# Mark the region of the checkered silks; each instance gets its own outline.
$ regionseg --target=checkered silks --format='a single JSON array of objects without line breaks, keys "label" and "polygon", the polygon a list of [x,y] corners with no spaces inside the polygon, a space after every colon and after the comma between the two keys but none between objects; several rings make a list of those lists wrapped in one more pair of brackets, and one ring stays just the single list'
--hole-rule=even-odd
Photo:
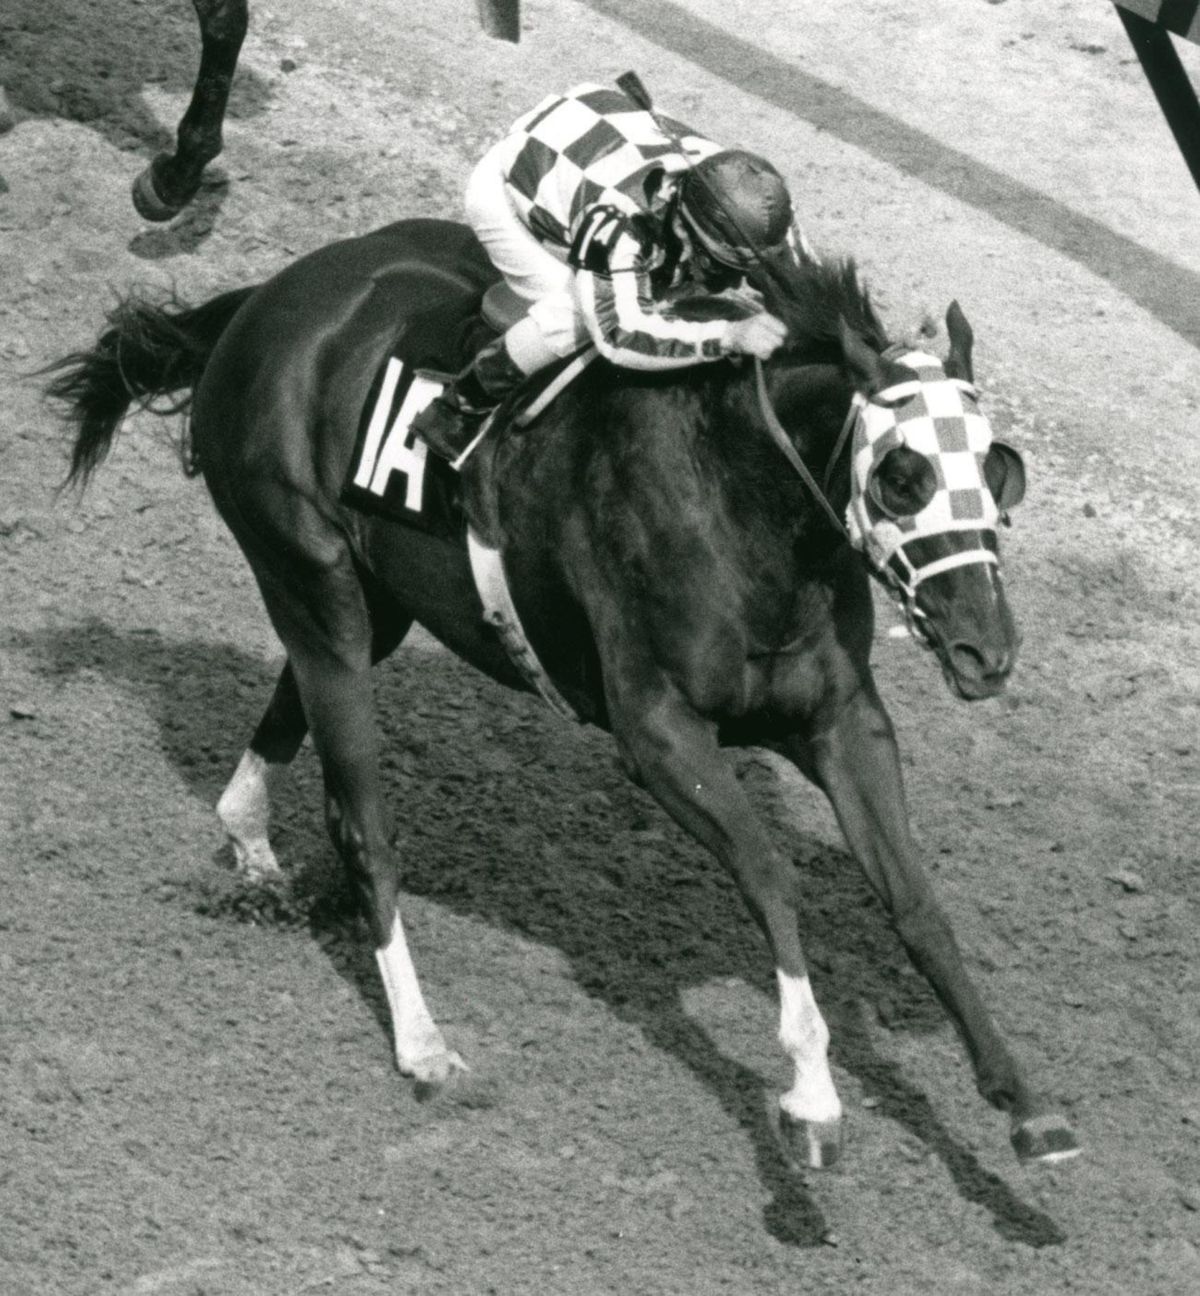
[{"label": "checkered silks", "polygon": [[[867,401],[860,398],[854,425],[852,447],[852,492],[846,520],[852,543],[883,569],[901,546],[912,539],[956,531],[995,531],[999,512],[984,478],[983,465],[992,440],[990,426],[978,408],[971,385],[947,377],[940,361],[922,352],[908,352],[896,357],[895,362],[914,373],[912,381],[893,385]],[[914,516],[887,517],[870,496],[870,481],[887,452],[902,445],[927,457],[936,474],[937,488],[927,505]]]},{"label": "checkered silks", "polygon": [[508,171],[509,194],[519,215],[541,240],[562,247],[569,245],[579,217],[594,205],[602,202],[634,216],[651,208],[644,184],[655,170],[677,177],[699,160],[721,150],[718,145],[678,122],[669,122],[677,137],[671,140],[654,117],[618,91],[589,83],[549,97],[515,123],[511,137],[517,149]]}]

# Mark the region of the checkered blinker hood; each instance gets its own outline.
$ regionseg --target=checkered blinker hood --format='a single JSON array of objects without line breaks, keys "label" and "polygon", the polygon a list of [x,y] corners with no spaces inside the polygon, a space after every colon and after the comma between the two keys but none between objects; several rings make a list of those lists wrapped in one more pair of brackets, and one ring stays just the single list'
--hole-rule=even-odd
[{"label": "checkered blinker hood", "polygon": [[[975,563],[998,563],[995,551],[983,545],[983,532],[994,532],[1000,512],[984,478],[983,464],[993,440],[989,424],[978,408],[973,385],[947,376],[941,362],[926,353],[911,351],[888,355],[889,361],[913,372],[912,379],[895,383],[869,398],[857,395],[849,417],[853,420],[851,500],[846,514],[851,544],[864,553],[910,610],[915,610],[916,586],[923,580],[949,568]],[[919,492],[920,510],[907,516],[889,510],[877,478],[886,455],[902,447],[923,457],[928,468],[920,466],[925,489]],[[910,541],[946,532],[980,532],[976,544],[916,567],[904,548]]]}]

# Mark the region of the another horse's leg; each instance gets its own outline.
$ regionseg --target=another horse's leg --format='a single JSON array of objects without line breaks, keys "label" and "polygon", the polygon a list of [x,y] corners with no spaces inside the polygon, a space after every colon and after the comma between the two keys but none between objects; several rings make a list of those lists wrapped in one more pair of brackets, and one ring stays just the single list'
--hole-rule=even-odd
[{"label": "another horse's leg", "polygon": [[396,1060],[401,1072],[427,1084],[439,1084],[466,1064],[449,1050],[425,1003],[408,948],[398,905],[399,870],[391,848],[378,764],[378,737],[371,677],[373,632],[363,583],[341,535],[330,534],[323,519],[296,500],[290,517],[289,570],[279,571],[276,545],[265,562],[260,551],[252,560],[268,612],[286,648],[295,684],[321,762],[325,788],[327,826],[332,840],[354,884],[375,942],[376,957],[392,1016]]},{"label": "another horse's leg", "polygon": [[848,842],[885,907],[914,965],[929,981],[960,1032],[973,1064],[980,1092],[994,1106],[1011,1114],[1011,1140],[1022,1160],[1054,1161],[1077,1154],[1079,1146],[1066,1118],[1030,1087],[1022,1068],[1000,1034],[965,967],[954,936],[921,865],[908,822],[897,747],[891,722],[873,687],[859,692],[829,730],[810,742],[790,744],[789,755],[827,793]]},{"label": "another horse's leg", "polygon": [[517,44],[520,38],[519,0],[478,0],[480,19],[485,32],[491,36]]},{"label": "another horse's leg", "polygon": [[[290,661],[285,663],[270,702],[233,775],[217,803],[217,813],[227,833],[239,870],[252,881],[279,874],[280,868],[269,841],[270,792],[268,783],[272,772],[292,762],[309,730]],[[395,606],[376,598],[371,600],[372,642],[372,662],[382,661],[397,647],[412,624],[412,618]]]},{"label": "another horse's leg", "polygon": [[203,168],[220,153],[222,146],[222,127],[232,80],[248,22],[248,0],[192,0],[200,24],[202,43],[201,58],[191,100],[177,127],[177,142],[175,154],[160,153],[133,183],[133,202],[140,216],[151,221],[168,221],[178,214],[199,190]]},{"label": "another horse's leg", "polygon": [[668,680],[643,663],[617,662],[606,660],[606,690],[614,730],[626,765],[683,828],[711,850],[732,874],[750,910],[764,932],[774,958],[780,994],[780,1042],[794,1064],[794,1084],[780,1099],[782,1129],[790,1146],[807,1165],[818,1168],[832,1164],[839,1151],[841,1107],[828,1063],[829,1030],[814,999],[799,939],[795,881],[791,866],[773,849],[735,775],[731,763],[718,746],[715,726],[701,717]]}]

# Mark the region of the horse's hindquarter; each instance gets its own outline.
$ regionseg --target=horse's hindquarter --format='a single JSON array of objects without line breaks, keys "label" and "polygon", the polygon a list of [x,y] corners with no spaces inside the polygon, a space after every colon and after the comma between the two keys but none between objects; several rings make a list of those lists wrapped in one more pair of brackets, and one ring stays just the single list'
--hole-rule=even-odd
[{"label": "horse's hindquarter", "polygon": [[465,547],[350,508],[340,501],[369,388],[407,319],[474,298],[496,275],[470,231],[445,222],[413,221],[327,247],[293,264],[257,290],[230,324],[209,361],[194,405],[194,444],[215,503],[258,573],[270,569],[292,586],[304,570],[347,565],[351,557],[371,571],[395,603],[469,661],[506,684],[526,687],[491,631],[483,625]]},{"label": "horse's hindquarter", "polygon": [[258,476],[281,475],[298,489],[333,502],[341,491],[367,392],[389,348],[409,318],[449,301],[472,297],[494,280],[495,272],[472,234],[464,227],[440,221],[403,221],[365,236],[329,245],[295,262],[259,288],[238,313],[215,348],[195,395],[194,442],[208,477],[218,490]]},{"label": "horse's hindquarter", "polygon": [[293,544],[307,536],[325,548],[358,531],[363,519],[339,503],[367,393],[393,342],[409,317],[447,302],[475,296],[496,274],[469,230],[447,222],[411,221],[329,246],[300,259],[258,289],[235,316],[214,349],[196,391],[193,412],[193,444],[218,509],[243,545]]}]

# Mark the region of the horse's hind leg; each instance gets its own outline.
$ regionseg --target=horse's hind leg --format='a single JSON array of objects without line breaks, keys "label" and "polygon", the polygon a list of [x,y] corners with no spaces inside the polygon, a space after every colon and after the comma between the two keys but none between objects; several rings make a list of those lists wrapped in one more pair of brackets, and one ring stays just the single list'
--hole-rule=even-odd
[{"label": "horse's hind leg", "polygon": [[[366,592],[344,541],[308,516],[294,517],[288,570],[278,571],[274,548],[269,559],[260,550],[251,558],[270,617],[287,650],[294,684],[323,769],[327,829],[354,885],[375,942],[377,962],[391,1011],[396,1059],[401,1072],[429,1084],[438,1084],[466,1065],[447,1046],[424,1001],[409,951],[398,905],[399,869],[388,843],[389,831],[379,774],[378,736],[370,673],[373,636]],[[294,709],[285,696],[281,715],[294,720]],[[305,558],[298,558],[296,545],[304,544]]]},{"label": "horse's hind leg", "polygon": [[269,704],[233,775],[217,802],[217,813],[233,850],[238,870],[253,881],[280,874],[280,868],[269,841],[270,791],[268,782],[271,771],[291,763],[307,733],[308,725],[289,661],[284,666]]},{"label": "horse's hind leg", "polygon": [[[233,850],[238,869],[252,881],[278,875],[281,871],[269,840],[271,773],[291,763],[309,730],[291,662],[286,662],[268,706],[229,783],[218,800],[217,813]],[[370,600],[372,631],[372,663],[382,661],[400,644],[412,623],[412,618],[380,594]]]},{"label": "horse's hind leg", "polygon": [[222,149],[222,127],[232,80],[248,22],[248,0],[192,0],[201,28],[202,54],[191,100],[177,127],[177,145],[174,154],[160,153],[133,183],[133,203],[144,220],[169,221],[181,211],[199,190],[203,169]]}]

